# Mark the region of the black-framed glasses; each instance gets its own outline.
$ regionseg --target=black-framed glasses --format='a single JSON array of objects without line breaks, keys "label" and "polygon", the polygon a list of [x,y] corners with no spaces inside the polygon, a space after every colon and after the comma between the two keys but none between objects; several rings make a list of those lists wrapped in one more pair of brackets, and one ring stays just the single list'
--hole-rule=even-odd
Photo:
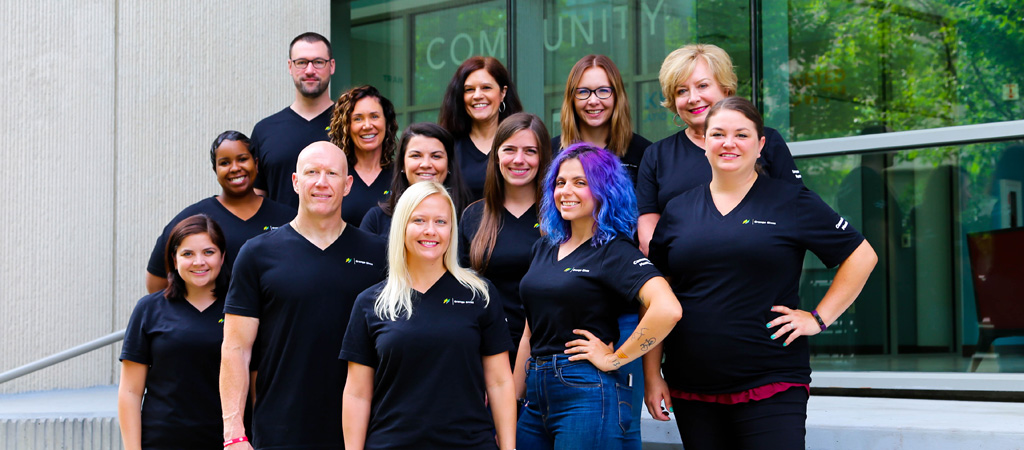
[{"label": "black-framed glasses", "polygon": [[598,99],[606,99],[610,98],[613,94],[613,88],[605,86],[607,87],[600,87],[596,89],[592,90],[587,88],[577,88],[575,91],[575,98],[579,100],[585,100],[589,99],[592,94],[597,96]]},{"label": "black-framed glasses", "polygon": [[322,69],[326,67],[329,61],[329,60],[318,58],[313,60],[303,59],[297,59],[291,60],[292,64],[298,69],[305,69],[311,62],[315,69]]}]

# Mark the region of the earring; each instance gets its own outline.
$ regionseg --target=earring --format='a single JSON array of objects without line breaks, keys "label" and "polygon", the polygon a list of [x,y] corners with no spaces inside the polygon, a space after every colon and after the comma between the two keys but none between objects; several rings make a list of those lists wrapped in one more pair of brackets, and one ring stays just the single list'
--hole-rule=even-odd
[{"label": "earring", "polygon": [[506,102],[502,101],[499,106],[499,113],[504,112],[506,108],[505,103]]},{"label": "earring", "polygon": [[684,127],[682,123],[678,123],[676,122],[681,122],[681,117],[677,114],[676,114],[672,116],[672,121],[674,125],[680,128]]}]

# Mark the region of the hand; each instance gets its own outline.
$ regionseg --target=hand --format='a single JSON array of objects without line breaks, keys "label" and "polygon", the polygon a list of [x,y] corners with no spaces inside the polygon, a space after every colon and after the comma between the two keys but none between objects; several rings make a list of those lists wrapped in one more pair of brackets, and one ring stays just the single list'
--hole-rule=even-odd
[{"label": "hand", "polygon": [[787,333],[789,334],[783,345],[787,346],[800,336],[811,336],[820,333],[821,329],[814,317],[809,312],[801,310],[789,308],[785,306],[778,305],[771,307],[771,311],[785,314],[767,323],[767,328],[773,328],[781,325],[770,338],[774,340],[779,338]]},{"label": "hand", "polygon": [[644,388],[645,393],[644,400],[649,412],[654,419],[661,421],[669,421],[670,417],[668,413],[672,410],[672,402],[668,385],[661,376],[652,376],[650,377],[645,377]]},{"label": "hand", "polygon": [[611,343],[606,344],[602,342],[590,332],[585,330],[577,329],[572,332],[585,337],[585,339],[576,339],[565,344],[567,348],[564,353],[571,355],[568,360],[572,361],[587,360],[600,370],[606,372],[618,369],[621,365],[619,359],[614,353],[614,348]]}]

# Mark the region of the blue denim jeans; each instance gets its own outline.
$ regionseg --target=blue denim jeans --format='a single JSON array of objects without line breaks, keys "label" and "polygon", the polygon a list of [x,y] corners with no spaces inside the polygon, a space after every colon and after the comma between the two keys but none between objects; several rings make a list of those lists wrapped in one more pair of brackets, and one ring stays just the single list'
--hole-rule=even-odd
[{"label": "blue denim jeans", "polygon": [[[631,402],[632,406],[631,425],[626,434],[623,450],[641,450],[642,446],[641,427],[641,409],[644,405],[644,378],[641,357],[618,369],[627,377],[631,376],[633,395]],[[637,327],[639,319],[637,313],[630,313],[619,316],[618,320],[620,336],[619,341],[615,344],[615,348],[620,348],[624,343],[634,332]]]},{"label": "blue denim jeans", "polygon": [[517,430],[517,448],[524,450],[573,450],[577,449],[598,450],[621,450],[632,420],[632,389],[628,386],[624,374],[617,371],[606,373],[599,370],[587,361],[570,362],[567,355],[554,355],[530,359],[527,374],[526,405],[519,420]]}]

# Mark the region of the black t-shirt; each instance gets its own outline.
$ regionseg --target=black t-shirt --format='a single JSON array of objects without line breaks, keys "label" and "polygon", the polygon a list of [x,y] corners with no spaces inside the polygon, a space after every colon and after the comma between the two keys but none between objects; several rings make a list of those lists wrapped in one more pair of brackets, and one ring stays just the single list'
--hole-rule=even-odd
[{"label": "black t-shirt", "polygon": [[[517,346],[522,336],[525,324],[525,315],[520,294],[520,282],[529,268],[532,257],[531,248],[540,237],[539,224],[535,208],[531,207],[518,218],[503,208],[502,225],[498,232],[486,269],[482,275],[494,284],[506,317],[512,342]],[[460,222],[459,239],[460,261],[464,267],[470,267],[470,245],[477,232],[483,213],[483,201],[478,201],[467,207]]]},{"label": "black t-shirt", "polygon": [[392,179],[392,168],[390,167],[382,170],[370,185],[366,185],[359,175],[350,168],[350,175],[354,178],[349,194],[344,197],[342,207],[342,219],[348,224],[359,227],[363,218],[369,210],[378,206],[379,202],[387,200]]},{"label": "black t-shirt", "polygon": [[225,241],[223,272],[230,274],[233,263],[242,245],[251,238],[287,223],[295,217],[296,211],[289,207],[265,198],[256,214],[247,220],[242,220],[227,209],[214,196],[202,200],[185,208],[165,226],[151,253],[147,269],[150,274],[163,278],[167,276],[164,260],[164,253],[169,234],[173,227],[182,220],[196,214],[205,214],[218,223],[224,235]]},{"label": "black t-shirt", "polygon": [[[639,214],[662,213],[670,199],[701,184],[709,183],[711,179],[711,169],[704,150],[691,141],[683,130],[651,145],[644,155],[639,172],[636,189]],[[785,142],[775,129],[764,127],[765,143],[758,161],[762,168],[770,177],[784,180],[803,187],[801,175]]]},{"label": "black t-shirt", "polygon": [[294,212],[298,207],[298,197],[293,188],[291,177],[295,171],[298,155],[305,147],[314,142],[329,140],[328,133],[333,108],[329,107],[314,119],[308,121],[288,106],[284,109],[259,121],[254,127],[251,137],[251,153],[258,158],[258,171],[254,184],[255,188],[265,190],[271,199],[292,207]]},{"label": "black t-shirt", "polygon": [[485,405],[486,391],[482,358],[511,350],[512,346],[494,288],[488,285],[492,303],[485,307],[483,297],[475,296],[447,272],[426,293],[413,292],[413,313],[411,319],[401,315],[398,320],[382,319],[374,312],[375,299],[384,283],[364,291],[357,299],[340,354],[341,359],[375,368],[373,398],[365,449],[496,449],[491,416]]},{"label": "black t-shirt", "polygon": [[800,337],[787,347],[783,347],[784,339],[770,340],[778,328],[766,329],[766,323],[780,315],[769,310],[774,305],[799,306],[798,288],[806,250],[812,251],[826,266],[833,267],[844,261],[864,240],[863,236],[823,202],[815,193],[796,185],[761,175],[746,196],[729,214],[722,216],[714,205],[707,185],[698,186],[670,201],[655,231],[650,248],[650,258],[661,271],[670,277],[673,289],[683,308],[683,317],[664,342],[665,360],[663,367],[665,377],[671,387],[689,392],[713,394],[738,392],[776,382],[810,383],[808,340]]},{"label": "black t-shirt", "polygon": [[520,291],[532,335],[530,340],[532,357],[564,353],[566,342],[582,337],[572,333],[573,329],[583,329],[591,332],[603,342],[617,342],[619,337],[618,317],[621,311],[621,303],[633,301],[644,284],[653,277],[660,276],[658,271],[644,256],[630,238],[618,237],[597,248],[591,246],[591,240],[586,241],[561,260],[557,261],[558,247],[543,239],[538,240],[533,247],[533,257],[528,272],[521,281]]},{"label": "black t-shirt", "polygon": [[253,427],[254,444],[257,449],[343,448],[341,424],[342,393],[347,372],[346,367],[337,357],[356,296],[383,278],[385,267],[385,244],[380,239],[352,226],[346,226],[341,236],[325,250],[318,248],[287,224],[279,228],[252,239],[243,246],[236,261],[226,302],[225,313],[258,318],[260,322],[254,352],[259,355]]},{"label": "black t-shirt", "polygon": [[137,304],[128,323],[120,359],[150,365],[145,384],[146,390],[142,407],[142,449],[222,449],[223,438],[219,386],[220,351],[223,335],[223,300],[218,300],[203,311],[198,310],[183,298],[166,299],[163,290],[143,297]]},{"label": "black t-shirt", "polygon": [[456,140],[455,147],[462,177],[465,185],[468,188],[470,197],[467,201],[472,202],[483,198],[483,193],[487,170],[489,154],[482,152],[476,147],[471,138],[468,135]]},{"label": "black t-shirt", "polygon": [[[647,149],[652,143],[641,135],[634,133],[630,141],[625,154],[620,159],[622,167],[627,171],[633,184],[636,189],[638,173],[643,157]],[[562,150],[560,135],[552,137],[552,145],[553,153],[556,154]]]},{"label": "black t-shirt", "polygon": [[379,205],[368,210],[360,223],[360,229],[382,238],[386,241],[389,237],[392,216],[385,213]]}]

